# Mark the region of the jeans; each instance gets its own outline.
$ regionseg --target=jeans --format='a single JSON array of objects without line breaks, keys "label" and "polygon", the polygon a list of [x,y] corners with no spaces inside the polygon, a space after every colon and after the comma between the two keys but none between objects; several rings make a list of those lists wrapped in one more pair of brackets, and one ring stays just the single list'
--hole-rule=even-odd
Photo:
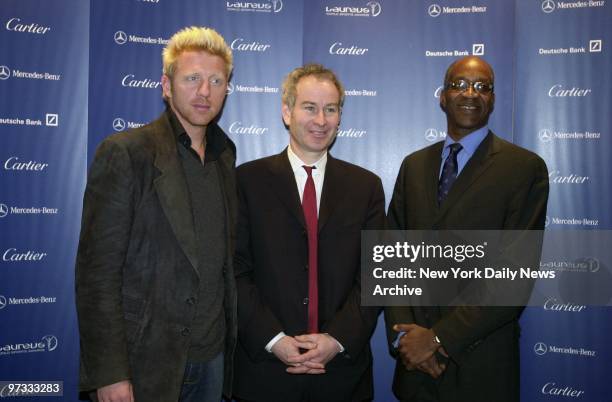
[{"label": "jeans", "polygon": [[223,353],[219,353],[216,357],[207,362],[195,363],[188,362],[186,366],[179,402],[220,402],[222,394],[224,375],[224,357]]}]

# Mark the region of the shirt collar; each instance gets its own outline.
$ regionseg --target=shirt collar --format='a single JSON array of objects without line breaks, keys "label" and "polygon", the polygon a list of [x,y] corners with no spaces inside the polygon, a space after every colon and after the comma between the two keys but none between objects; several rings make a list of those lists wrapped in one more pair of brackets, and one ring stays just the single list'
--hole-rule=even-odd
[{"label": "shirt collar", "polygon": [[450,151],[449,146],[454,143],[460,143],[462,146],[462,151],[465,151],[465,154],[472,155],[476,150],[480,144],[485,138],[489,130],[487,125],[465,136],[458,141],[454,141],[448,134],[446,137],[443,148],[443,154],[448,154]]},{"label": "shirt collar", "polygon": [[[210,122],[207,127],[206,134],[206,160],[211,161],[216,160],[224,150],[226,145],[225,136],[216,123]],[[176,140],[186,148],[191,150],[191,140],[180,122],[171,108],[168,106],[166,109],[166,113]]]},{"label": "shirt collar", "polygon": [[313,174],[320,174],[324,173],[326,167],[327,161],[327,150],[319,160],[312,164],[308,164],[302,161],[293,151],[290,145],[287,148],[287,152],[290,163],[294,174],[299,174],[303,173],[306,174],[306,172],[303,168],[303,166],[315,166],[316,168],[313,172]]}]

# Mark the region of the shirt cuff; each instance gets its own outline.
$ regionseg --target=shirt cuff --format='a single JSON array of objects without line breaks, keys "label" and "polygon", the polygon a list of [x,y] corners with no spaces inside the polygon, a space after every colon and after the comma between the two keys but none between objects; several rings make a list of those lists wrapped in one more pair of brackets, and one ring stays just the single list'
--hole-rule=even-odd
[{"label": "shirt cuff", "polygon": [[272,347],[283,337],[287,335],[282,331],[281,330],[275,337],[271,339],[265,347],[265,350],[270,353],[272,353]]},{"label": "shirt cuff", "polygon": [[407,333],[404,331],[400,332],[399,332],[396,338],[393,342],[392,344],[396,350],[399,346],[399,342],[401,337]]}]

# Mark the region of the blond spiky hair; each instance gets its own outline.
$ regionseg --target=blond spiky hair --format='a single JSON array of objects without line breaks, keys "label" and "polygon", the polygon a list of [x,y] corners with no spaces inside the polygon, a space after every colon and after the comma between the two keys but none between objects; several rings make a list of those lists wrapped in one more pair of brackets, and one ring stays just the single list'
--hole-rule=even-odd
[{"label": "blond spiky hair", "polygon": [[173,76],[176,66],[176,61],[182,52],[187,51],[203,51],[220,57],[225,61],[226,67],[226,73],[228,78],[233,68],[233,60],[232,51],[225,41],[223,37],[212,28],[192,26],[183,29],[175,33],[171,38],[169,42],[162,52],[163,66],[163,73],[169,77]]}]

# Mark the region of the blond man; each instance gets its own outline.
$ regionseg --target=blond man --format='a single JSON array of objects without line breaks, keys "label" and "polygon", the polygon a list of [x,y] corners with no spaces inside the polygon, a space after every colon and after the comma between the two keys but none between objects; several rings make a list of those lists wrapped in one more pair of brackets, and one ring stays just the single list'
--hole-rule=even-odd
[{"label": "blond man", "polygon": [[81,344],[81,366],[80,389],[98,401],[181,402],[220,400],[222,391],[230,395],[233,352],[236,338],[236,296],[232,258],[236,201],[234,169],[236,148],[215,121],[222,107],[232,66],[232,53],[221,36],[211,28],[189,27],[176,33],[163,51],[163,74],[161,79],[166,109],[158,119],[142,127],[108,137],[99,146],[90,170],[84,200],[81,233],[76,265],[76,296]]}]

